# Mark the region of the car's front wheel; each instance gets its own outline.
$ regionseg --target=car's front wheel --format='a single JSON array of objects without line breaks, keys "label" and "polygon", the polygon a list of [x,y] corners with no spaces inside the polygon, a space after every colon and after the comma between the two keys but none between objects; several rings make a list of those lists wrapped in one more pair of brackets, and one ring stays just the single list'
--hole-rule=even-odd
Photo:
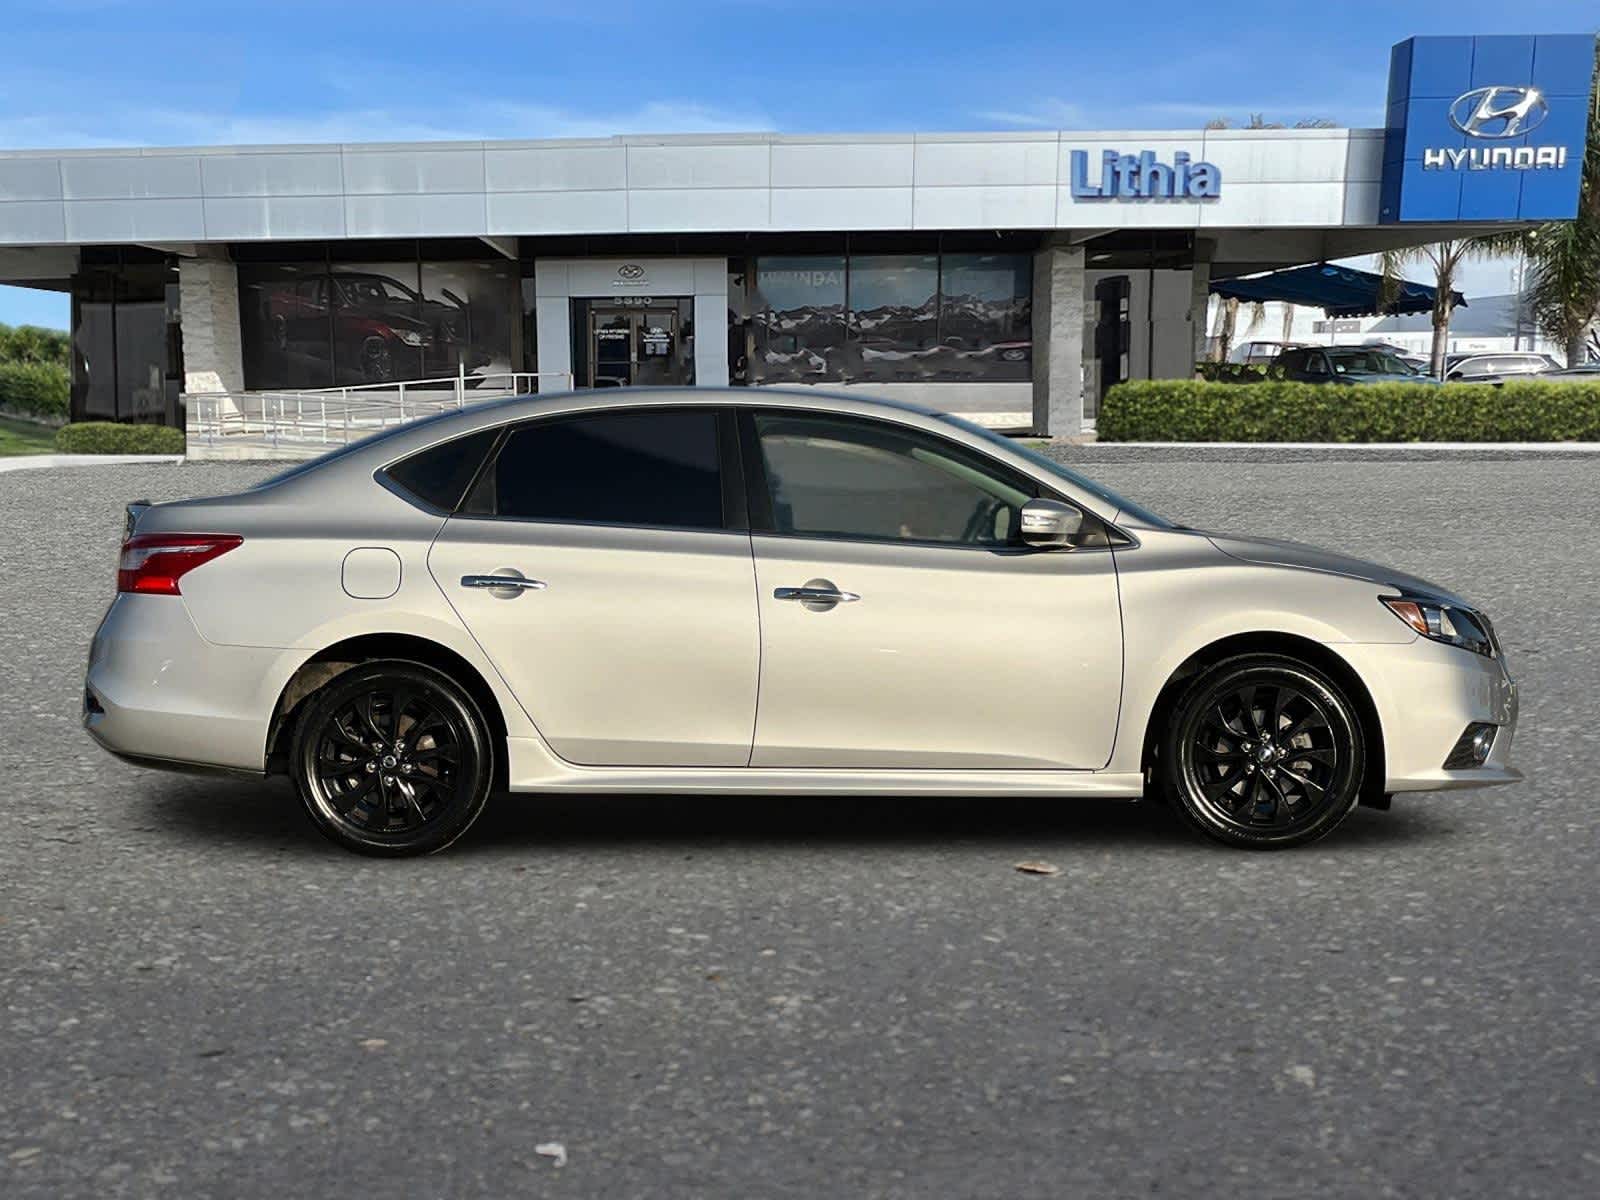
[{"label": "car's front wheel", "polygon": [[451,845],[478,818],[487,801],[493,781],[493,753],[484,717],[470,695],[446,675],[424,664],[402,661],[369,662],[342,673],[308,700],[296,727],[290,758],[291,773],[305,808],[320,831],[345,848],[369,855],[396,857],[432,853]]},{"label": "car's front wheel", "polygon": [[1248,655],[1227,660],[1202,673],[1179,698],[1161,748],[1165,792],[1173,808],[1198,832],[1229,845],[1269,849],[1302,845],[1326,835],[1344,820],[1358,800],[1367,761],[1360,719],[1344,689],[1324,672],[1298,660],[1276,655]]}]

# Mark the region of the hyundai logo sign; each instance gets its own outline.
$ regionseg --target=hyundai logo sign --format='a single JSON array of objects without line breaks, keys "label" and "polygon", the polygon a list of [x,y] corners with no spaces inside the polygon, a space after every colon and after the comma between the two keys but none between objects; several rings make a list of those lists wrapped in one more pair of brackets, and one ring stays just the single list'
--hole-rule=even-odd
[{"label": "hyundai logo sign", "polygon": [[620,266],[617,271],[617,275],[620,280],[631,282],[641,280],[646,272],[642,265],[635,263],[627,263]]},{"label": "hyundai logo sign", "polygon": [[1541,92],[1533,87],[1507,86],[1490,86],[1472,90],[1460,96],[1452,103],[1448,115],[1452,125],[1466,135],[1477,138],[1492,139],[1512,138],[1528,133],[1542,125],[1549,114],[1549,108]]}]

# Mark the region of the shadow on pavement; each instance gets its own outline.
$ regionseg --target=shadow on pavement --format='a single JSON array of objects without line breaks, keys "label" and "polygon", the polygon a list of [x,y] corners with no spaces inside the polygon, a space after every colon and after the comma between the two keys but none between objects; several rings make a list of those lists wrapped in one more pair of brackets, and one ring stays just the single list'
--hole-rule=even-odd
[{"label": "shadow on pavement", "polygon": [[[896,847],[958,842],[1023,840],[1062,852],[1091,848],[1207,848],[1160,805],[1096,799],[1000,799],[980,797],[784,797],[733,795],[598,795],[576,796],[498,795],[468,835],[448,851],[453,855],[535,846],[716,846],[807,844]],[[151,787],[140,826],[179,837],[313,850],[332,849],[312,828],[287,781],[246,782],[186,780],[168,788]],[[1447,838],[1453,832],[1445,816],[1418,805],[1383,814],[1360,809],[1316,851],[1349,852]]]}]

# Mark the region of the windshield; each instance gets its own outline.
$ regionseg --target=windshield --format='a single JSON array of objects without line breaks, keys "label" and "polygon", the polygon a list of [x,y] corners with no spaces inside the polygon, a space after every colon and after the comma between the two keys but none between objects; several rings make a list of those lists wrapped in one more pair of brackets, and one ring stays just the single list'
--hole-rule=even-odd
[{"label": "windshield", "polygon": [[1021,456],[1040,469],[1104,501],[1119,512],[1143,524],[1158,528],[1179,528],[1174,524],[1104,486],[1068,468],[1059,462],[1026,446],[1018,441],[948,413],[934,414],[941,421],[969,432]]},{"label": "windshield", "polygon": [[1329,350],[1328,354],[1335,373],[1357,372],[1366,373],[1381,373],[1407,375],[1414,373],[1405,362],[1392,354],[1377,350],[1363,349],[1359,350]]}]

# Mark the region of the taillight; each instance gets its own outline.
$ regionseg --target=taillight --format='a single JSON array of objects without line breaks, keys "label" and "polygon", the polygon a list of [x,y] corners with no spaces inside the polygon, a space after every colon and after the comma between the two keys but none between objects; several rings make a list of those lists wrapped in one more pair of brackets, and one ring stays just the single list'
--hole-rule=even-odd
[{"label": "taillight", "polygon": [[130,537],[122,546],[117,581],[118,592],[165,595],[180,595],[179,580],[185,573],[239,546],[243,539],[236,535],[208,534],[149,534]]}]

